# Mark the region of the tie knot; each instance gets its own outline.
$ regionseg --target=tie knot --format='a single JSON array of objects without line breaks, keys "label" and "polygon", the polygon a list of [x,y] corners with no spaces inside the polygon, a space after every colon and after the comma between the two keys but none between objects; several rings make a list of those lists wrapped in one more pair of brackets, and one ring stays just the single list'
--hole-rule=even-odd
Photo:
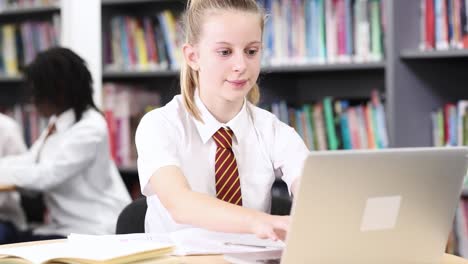
[{"label": "tie knot", "polygon": [[222,127],[213,135],[213,139],[214,139],[218,148],[220,148],[227,149],[232,147],[232,140],[233,132],[231,129]]}]

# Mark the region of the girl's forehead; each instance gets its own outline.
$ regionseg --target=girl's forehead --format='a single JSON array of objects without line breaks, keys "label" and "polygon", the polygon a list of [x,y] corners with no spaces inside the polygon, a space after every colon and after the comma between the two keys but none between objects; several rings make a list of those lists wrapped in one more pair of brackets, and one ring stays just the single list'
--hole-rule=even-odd
[{"label": "girl's forehead", "polygon": [[254,13],[242,11],[232,11],[226,12],[213,13],[205,17],[202,26],[201,38],[211,42],[211,41],[218,42],[229,42],[241,40],[257,41],[261,41],[262,30],[261,25],[260,15]]}]

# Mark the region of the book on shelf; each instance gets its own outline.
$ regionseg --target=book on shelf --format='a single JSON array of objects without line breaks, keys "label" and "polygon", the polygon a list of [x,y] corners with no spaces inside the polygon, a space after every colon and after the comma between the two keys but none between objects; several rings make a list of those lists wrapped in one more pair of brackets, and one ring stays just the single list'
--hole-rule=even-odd
[{"label": "book on shelf", "polygon": [[0,74],[7,76],[15,76],[19,75],[20,70],[23,66],[28,64],[35,58],[37,53],[44,50],[57,45],[60,38],[59,31],[60,18],[58,15],[54,15],[51,21],[28,21],[16,24],[6,24],[0,25]]},{"label": "book on shelf", "polygon": [[285,101],[275,102],[271,105],[271,111],[283,122],[295,128],[310,150],[364,149],[369,148],[378,149],[385,148],[389,146],[385,117],[385,110],[377,91],[372,91],[370,101],[358,100],[356,103],[349,100],[342,100],[326,97],[322,100],[313,104],[306,104],[298,107],[288,106]]},{"label": "book on shelf", "polygon": [[23,133],[24,140],[27,146],[31,146],[38,138],[40,134],[47,126],[47,121],[45,118],[41,118],[34,105],[30,104],[25,104],[23,105],[17,104],[10,107],[1,107],[0,112],[1,112],[9,116],[16,121],[20,128]]},{"label": "book on shelf", "polygon": [[[369,62],[383,61],[384,55],[384,37],[385,33],[384,0],[296,0],[292,1],[268,0],[260,0],[259,2],[270,16],[266,21],[264,32],[264,45],[262,61],[263,66],[295,65],[332,63]],[[103,44],[103,58],[105,70],[136,71],[149,71],[173,69],[178,70],[182,61],[181,46],[184,42],[179,14],[165,9],[153,16],[138,16],[118,15],[110,18],[109,22],[104,25]]]},{"label": "book on shelf", "polygon": [[467,10],[468,1],[464,0],[420,0],[420,50],[437,50],[460,49],[464,49],[468,48],[468,14]]},{"label": "book on shelf", "polygon": [[78,241],[71,241],[68,239],[61,240],[29,245],[20,245],[13,247],[0,247],[0,263],[11,264],[40,264],[51,263],[74,264],[115,264],[132,263],[136,262],[141,263],[147,263],[168,264],[177,263],[175,259],[169,255],[174,249],[173,244],[144,241],[130,241],[110,240],[106,241],[86,239]]},{"label": "book on shelf", "polygon": [[136,160],[137,156],[134,138],[137,126],[144,114],[152,110],[161,106],[161,98],[157,91],[146,89],[142,86],[134,85],[125,85],[113,83],[105,83],[103,86],[103,111],[108,125],[111,154],[118,167],[136,167]]},{"label": "book on shelf", "polygon": [[434,146],[468,146],[468,100],[461,100],[456,103],[446,103],[443,107],[436,110],[431,113],[432,129],[432,138]]},{"label": "book on shelf", "polygon": [[165,10],[153,16],[144,16],[140,17],[130,16],[114,16],[109,21],[108,30],[104,30],[103,41],[104,49],[103,53],[104,67],[108,70],[135,71],[152,71],[157,70],[180,69],[180,64],[182,60],[181,45],[183,44],[181,23],[180,22],[180,15],[168,10]]},{"label": "book on shelf", "polygon": [[[259,2],[271,16],[266,21],[263,38],[265,42],[264,49],[263,65],[268,66],[334,63],[367,62],[381,61],[384,57],[384,39],[385,31],[384,0],[303,0],[291,1],[269,0],[260,0]],[[288,30],[292,27],[296,30]]]}]

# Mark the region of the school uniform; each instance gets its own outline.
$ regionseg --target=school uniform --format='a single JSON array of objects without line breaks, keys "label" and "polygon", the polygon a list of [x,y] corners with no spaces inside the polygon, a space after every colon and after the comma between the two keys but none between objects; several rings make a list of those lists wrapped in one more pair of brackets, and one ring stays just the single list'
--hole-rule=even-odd
[{"label": "school uniform", "polygon": [[184,106],[181,94],[176,96],[164,107],[148,112],[142,119],[137,129],[136,136],[136,143],[138,154],[138,168],[142,192],[147,198],[148,208],[145,221],[145,231],[161,233],[171,232],[190,227],[175,222],[156,194],[152,190],[149,183],[150,178],[159,168],[172,165],[179,167],[187,180],[191,190],[217,197],[217,191],[215,185],[215,159],[218,146],[213,137],[221,127],[229,128],[232,132],[232,150],[236,161],[242,199],[242,206],[269,213],[271,204],[271,188],[276,176],[281,176],[290,189],[295,179],[301,174],[303,163],[309,152],[303,141],[294,129],[283,123],[269,112],[257,107],[245,100],[241,110],[232,120],[225,124],[218,122],[204,105],[195,91],[195,102],[200,112],[204,123],[194,119]]},{"label": "school uniform", "polygon": [[45,130],[26,154],[0,159],[0,184],[15,185],[19,187],[43,192],[45,204],[48,209],[48,218],[42,226],[37,227],[32,231],[36,235],[57,235],[66,236],[71,233],[102,234],[114,234],[116,221],[120,212],[131,200],[129,195],[115,165],[110,156],[108,135],[106,123],[102,115],[94,109],[89,109],[84,112],[82,118],[77,123],[74,111],[70,109],[57,116],[51,116],[49,123],[49,129]]}]

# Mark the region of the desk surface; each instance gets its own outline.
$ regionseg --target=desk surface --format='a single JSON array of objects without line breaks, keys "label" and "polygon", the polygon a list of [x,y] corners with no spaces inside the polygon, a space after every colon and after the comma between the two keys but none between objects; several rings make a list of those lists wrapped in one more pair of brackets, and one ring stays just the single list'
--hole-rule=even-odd
[{"label": "desk surface", "polygon": [[[224,256],[192,256],[188,257],[180,257],[181,263],[188,264],[229,264],[229,262],[225,261],[223,257]],[[441,264],[468,264],[468,260],[455,256],[447,254],[444,255],[444,256]]]},{"label": "desk surface", "polygon": [[[225,261],[222,255],[215,255],[211,256],[197,256],[177,257],[181,264],[229,264],[229,262]],[[444,254],[441,264],[468,264],[468,260],[449,254]],[[0,248],[5,247],[9,247],[24,246],[34,244],[51,243],[55,241],[62,241],[60,240],[51,240],[49,241],[44,241],[30,242],[14,244],[2,245],[1,244]]]}]

